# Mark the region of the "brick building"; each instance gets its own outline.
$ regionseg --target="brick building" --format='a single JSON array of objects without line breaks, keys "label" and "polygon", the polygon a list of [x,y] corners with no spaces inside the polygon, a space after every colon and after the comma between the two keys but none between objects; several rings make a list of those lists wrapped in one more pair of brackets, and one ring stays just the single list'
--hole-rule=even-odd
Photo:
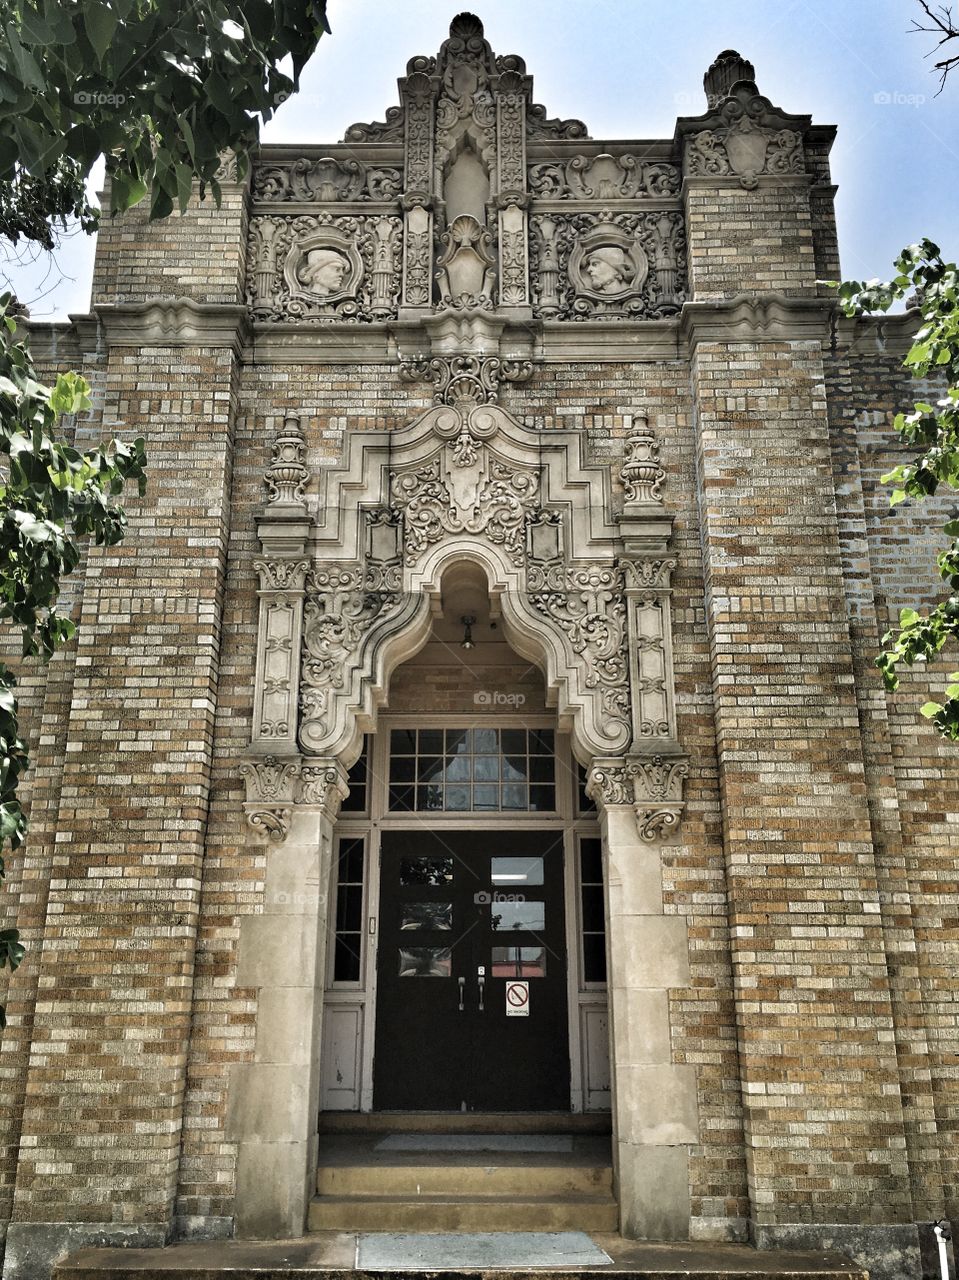
[{"label": "brick building", "polygon": [[[560,1134],[553,1154],[586,1142],[607,1150],[592,1185],[555,1203],[547,1183],[482,1202],[485,1229],[565,1222],[641,1238],[841,1247],[886,1276],[917,1275],[923,1223],[953,1211],[957,1191],[957,757],[915,714],[917,681],[888,701],[871,661],[902,599],[935,592],[929,512],[889,514],[880,476],[898,453],[890,416],[913,392],[900,367],[911,321],[840,322],[821,279],[839,277],[828,155],[835,130],[781,111],[757,92],[752,66],[728,51],[706,73],[706,114],[679,119],[672,140],[601,142],[536,105],[522,58],[492,55],[477,19],[461,14],[437,57],[412,58],[385,122],[353,126],[342,143],[264,148],[245,182],[228,173],[220,210],[205,204],[151,226],[137,209],[100,232],[91,314],[32,332],[46,367],[81,367],[95,388],[96,412],[74,426],[81,443],[118,431],[147,436],[152,478],[122,547],[91,548],[74,586],[77,645],[23,680],[33,752],[31,838],[8,887],[30,955],[11,983],[1,1059],[3,1144],[0,1194],[9,1280],[38,1276],[74,1245],[297,1235],[326,1226],[469,1224],[478,1199],[450,1175],[417,1198],[331,1177],[328,1153],[358,1131]],[[429,1157],[405,1160],[429,1189]]]}]

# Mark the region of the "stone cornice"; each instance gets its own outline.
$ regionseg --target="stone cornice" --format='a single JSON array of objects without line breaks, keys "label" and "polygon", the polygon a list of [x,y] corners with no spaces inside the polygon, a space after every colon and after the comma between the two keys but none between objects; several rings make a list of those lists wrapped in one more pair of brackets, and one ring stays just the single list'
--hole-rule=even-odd
[{"label": "stone cornice", "polygon": [[[507,323],[499,340],[499,352],[508,359],[530,359],[543,364],[565,364],[577,361],[623,363],[680,359],[685,353],[680,343],[677,319],[649,321],[533,321],[516,325]],[[433,353],[430,337],[422,323],[390,321],[359,325],[351,322],[282,325],[253,323],[251,343],[243,350],[247,361],[328,365],[362,363],[387,364]]]},{"label": "stone cornice", "polygon": [[198,302],[185,297],[134,303],[99,303],[94,310],[94,319],[99,318],[108,346],[230,346],[239,352],[249,340],[250,330],[248,307],[244,304]]},{"label": "stone cornice", "polygon": [[684,303],[679,324],[681,337],[691,350],[700,342],[724,343],[746,341],[778,341],[821,340],[829,338],[830,318],[836,304],[832,297],[800,296],[792,297],[778,293],[739,295],[723,300]]},{"label": "stone cornice", "polygon": [[892,354],[903,358],[912,344],[922,320],[919,311],[906,311],[883,316],[871,316],[854,318],[840,317],[836,325],[836,346],[846,354],[858,355]]},{"label": "stone cornice", "polygon": [[746,190],[751,192],[763,188],[795,187],[808,189],[812,187],[814,182],[812,175],[805,173],[763,173],[756,176],[747,188],[743,188],[740,177],[735,174],[723,175],[702,175],[684,174],[679,195],[684,198],[689,191],[705,191],[724,190],[737,191]]}]

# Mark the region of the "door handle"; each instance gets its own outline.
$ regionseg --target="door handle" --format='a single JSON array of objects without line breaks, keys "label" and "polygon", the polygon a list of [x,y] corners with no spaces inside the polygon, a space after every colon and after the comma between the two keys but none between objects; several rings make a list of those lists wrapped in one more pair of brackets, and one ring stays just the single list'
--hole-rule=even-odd
[{"label": "door handle", "polygon": [[459,1003],[458,1007],[461,1012],[465,1010],[465,992],[466,978],[461,976],[458,980],[459,992]]},{"label": "door handle", "polygon": [[485,986],[486,978],[481,976],[478,980],[479,1003],[478,1007],[480,1012],[485,1011]]}]

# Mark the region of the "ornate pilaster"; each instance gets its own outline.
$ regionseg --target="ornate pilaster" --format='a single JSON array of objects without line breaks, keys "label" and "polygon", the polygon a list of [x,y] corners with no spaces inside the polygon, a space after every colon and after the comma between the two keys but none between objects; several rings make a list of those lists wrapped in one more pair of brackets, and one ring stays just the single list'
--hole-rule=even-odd
[{"label": "ornate pilaster", "polygon": [[654,841],[677,830],[683,810],[683,784],[689,765],[680,748],[676,718],[673,673],[670,576],[676,562],[669,552],[673,518],[665,511],[662,489],[667,474],[660,463],[660,445],[645,416],[637,415],[627,439],[621,471],[625,502],[621,525],[625,551],[621,559],[628,624],[633,753],[624,763],[629,795],[627,802],[633,805],[640,836],[644,841]]},{"label": "ornate pilaster", "polygon": [[270,497],[256,524],[263,555],[253,563],[259,577],[259,618],[252,746],[276,756],[295,752],[299,687],[299,662],[306,574],[310,564],[306,556],[306,542],[310,524],[303,496],[310,477],[304,462],[305,445],[297,417],[288,417],[274,444],[272,461],[264,478]]},{"label": "ornate pilaster", "polygon": [[428,71],[430,60],[419,58],[412,60],[408,67],[408,75],[401,89],[406,123],[405,187],[402,202],[405,211],[404,232],[402,306],[419,312],[430,308],[432,301],[433,222],[431,189],[433,162],[433,106],[435,90]]},{"label": "ornate pilaster", "polygon": [[515,72],[505,72],[500,78],[496,96],[497,120],[497,164],[499,223],[499,250],[500,306],[510,308],[530,308],[529,283],[526,142],[526,95],[524,91],[524,77]]}]

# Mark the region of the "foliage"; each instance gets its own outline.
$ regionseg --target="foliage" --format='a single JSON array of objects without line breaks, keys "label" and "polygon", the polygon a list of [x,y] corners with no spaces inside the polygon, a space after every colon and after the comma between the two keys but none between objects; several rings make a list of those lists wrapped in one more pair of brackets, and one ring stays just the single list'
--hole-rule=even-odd
[{"label": "foliage", "polygon": [[[959,492],[959,277],[954,263],[944,261],[938,247],[927,239],[906,248],[896,262],[897,274],[893,281],[845,282],[837,285],[839,301],[847,315],[888,311],[894,302],[915,291],[922,322],[904,362],[916,378],[941,375],[948,389],[936,403],[916,402],[911,413],[898,413],[894,423],[904,442],[920,452],[912,462],[898,466],[881,479],[893,487],[889,502],[894,506],[910,498],[921,502],[943,487]],[[952,518],[942,528],[950,543],[938,554],[937,563],[949,595],[925,615],[909,607],[901,610],[898,626],[883,637],[885,651],[876,659],[888,689],[898,688],[897,666],[934,658],[950,642],[959,641],[959,519]],[[945,738],[959,740],[959,671],[950,675],[942,702],[927,702],[921,709]]]},{"label": "foliage", "polygon": [[[325,0],[244,0],[242,7],[222,0],[4,0],[0,9],[0,235],[15,244],[20,238],[53,248],[56,226],[75,218],[86,232],[95,231],[98,214],[87,202],[86,183],[94,164],[104,155],[113,214],[128,209],[149,195],[151,220],[186,210],[197,181],[201,199],[208,189],[219,204],[218,174],[224,152],[233,151],[240,177],[245,173],[263,121],[298,87],[299,74],[327,27]],[[26,341],[16,335],[17,304],[8,294],[0,296],[0,618],[21,627],[24,653],[47,657],[73,634],[73,623],[56,612],[61,579],[78,565],[80,538],[110,545],[123,538],[125,515],[116,500],[128,479],[145,485],[144,441],[111,444],[81,454],[52,434],[60,416],[90,409],[89,386],[77,373],[60,374],[51,389],[38,383]],[[0,663],[0,846],[20,847],[27,829],[17,790],[29,758],[19,732],[14,676]],[[16,969],[25,954],[15,929],[0,929],[0,968]]]},{"label": "foliage", "polygon": [[[105,154],[112,213],[128,209],[150,193],[150,217],[159,218],[189,203],[194,177],[220,201],[216,176],[224,150],[233,150],[242,176],[258,139],[259,127],[298,86],[299,74],[326,29],[325,0],[245,0],[241,6],[222,0],[5,0],[0,18],[0,210],[16,210],[36,182],[53,194],[48,213],[79,212],[83,182],[100,156]],[[8,213],[6,223],[26,237],[43,239],[27,210],[19,222]],[[291,75],[278,67],[288,57]]]},{"label": "foliage", "polygon": [[[48,657],[74,634],[74,624],[56,611],[61,579],[76,568],[81,557],[77,539],[92,538],[97,544],[112,545],[122,540],[126,518],[117,500],[127,480],[136,480],[142,495],[146,481],[144,441],[138,438],[131,446],[118,441],[83,452],[54,437],[62,414],[75,414],[91,408],[89,383],[75,373],[59,374],[52,388],[39,383],[26,342],[19,338],[12,295],[0,295],[0,596],[0,617],[21,629],[23,654]],[[29,763],[26,746],[20,737],[14,675],[0,663],[0,846],[20,847],[26,832],[26,820],[18,798],[18,784]],[[17,968],[25,952],[14,929],[0,930],[0,967]],[[5,872],[0,856],[0,880]]]}]

